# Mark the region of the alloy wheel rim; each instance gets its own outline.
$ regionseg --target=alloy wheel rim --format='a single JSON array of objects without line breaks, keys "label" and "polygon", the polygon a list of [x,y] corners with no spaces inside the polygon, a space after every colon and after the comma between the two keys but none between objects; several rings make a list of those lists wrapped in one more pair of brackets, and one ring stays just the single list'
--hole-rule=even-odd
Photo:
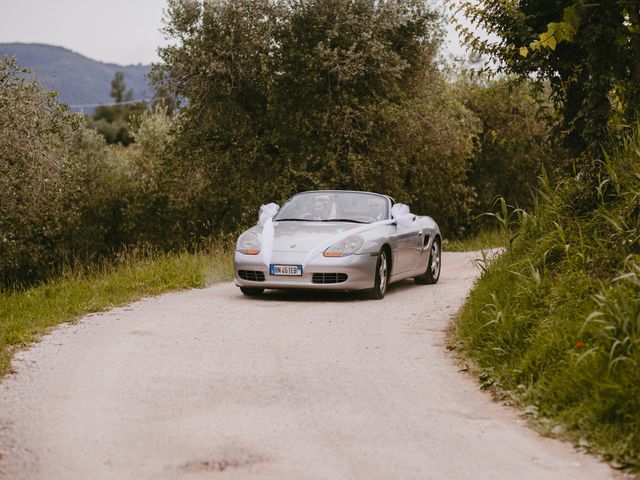
[{"label": "alloy wheel rim", "polygon": [[434,279],[438,277],[440,269],[440,251],[438,243],[434,242],[432,246],[431,253],[431,274]]},{"label": "alloy wheel rim", "polygon": [[386,254],[382,252],[380,259],[380,265],[379,269],[378,274],[380,278],[380,291],[383,292],[386,290],[387,278],[387,269]]}]

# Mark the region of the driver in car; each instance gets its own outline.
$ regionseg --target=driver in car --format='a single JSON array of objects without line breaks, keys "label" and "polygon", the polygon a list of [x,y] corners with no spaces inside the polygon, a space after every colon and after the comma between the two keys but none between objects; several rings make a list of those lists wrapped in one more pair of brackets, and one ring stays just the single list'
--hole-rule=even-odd
[{"label": "driver in car", "polygon": [[319,195],[314,198],[312,209],[310,217],[311,220],[328,220],[330,216],[331,212],[331,201],[329,195]]}]

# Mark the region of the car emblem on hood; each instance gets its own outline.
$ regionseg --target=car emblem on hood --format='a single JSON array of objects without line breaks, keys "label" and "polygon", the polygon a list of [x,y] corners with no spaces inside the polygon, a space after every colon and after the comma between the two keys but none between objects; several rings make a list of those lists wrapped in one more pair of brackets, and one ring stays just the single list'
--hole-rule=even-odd
[{"label": "car emblem on hood", "polygon": [[290,249],[291,247],[292,249],[296,247],[296,244],[294,243],[290,245]]}]

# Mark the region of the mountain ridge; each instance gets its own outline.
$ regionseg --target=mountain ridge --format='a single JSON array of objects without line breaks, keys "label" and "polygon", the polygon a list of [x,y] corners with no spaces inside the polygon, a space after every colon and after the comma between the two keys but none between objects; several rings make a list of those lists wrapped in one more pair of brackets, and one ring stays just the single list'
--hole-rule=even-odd
[{"label": "mountain ridge", "polygon": [[140,100],[150,98],[153,93],[146,76],[151,71],[151,66],[142,64],[132,65],[122,65],[97,61],[64,47],[38,43],[0,43],[0,56],[6,56],[15,57],[20,67],[29,69],[45,87],[58,92],[58,100],[73,106],[77,109],[81,109],[80,105],[90,105],[114,102],[110,95],[111,81],[117,71],[123,72],[127,89],[132,89],[134,100]]}]

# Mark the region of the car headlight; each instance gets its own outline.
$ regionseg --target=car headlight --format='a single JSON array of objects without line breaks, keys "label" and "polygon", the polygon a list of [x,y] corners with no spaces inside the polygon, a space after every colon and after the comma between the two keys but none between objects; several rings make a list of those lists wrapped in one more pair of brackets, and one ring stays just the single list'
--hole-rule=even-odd
[{"label": "car headlight", "polygon": [[255,233],[251,232],[246,232],[241,234],[237,241],[236,250],[243,254],[252,255],[256,255],[260,253],[261,249],[261,243],[258,237]]},{"label": "car headlight", "polygon": [[323,254],[326,257],[343,257],[351,255],[357,251],[362,245],[364,241],[363,237],[360,235],[353,235],[336,243],[330,247],[325,250]]}]

